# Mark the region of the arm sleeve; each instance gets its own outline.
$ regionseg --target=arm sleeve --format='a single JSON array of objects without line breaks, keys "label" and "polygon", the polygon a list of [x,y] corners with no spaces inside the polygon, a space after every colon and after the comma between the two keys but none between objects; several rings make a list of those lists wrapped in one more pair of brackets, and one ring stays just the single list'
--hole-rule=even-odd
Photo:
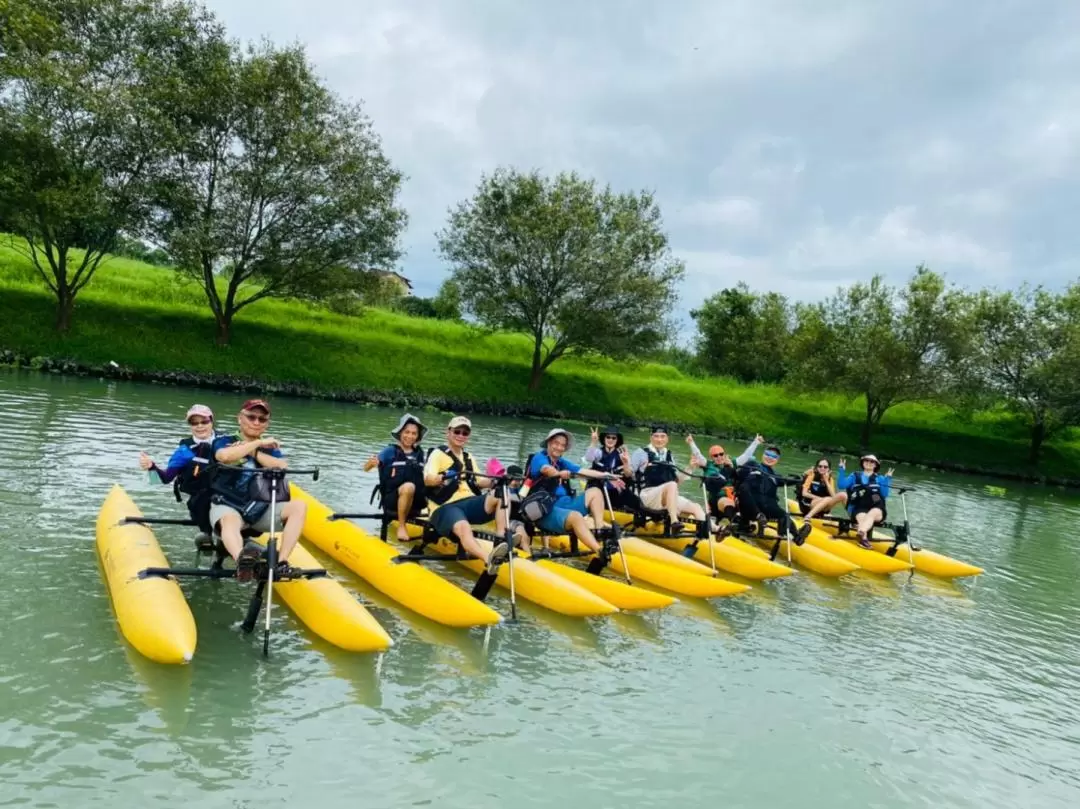
[{"label": "arm sleeve", "polygon": [[157,470],[162,483],[168,483],[175,479],[183,469],[195,457],[190,449],[184,445],[180,445],[174,452],[167,463],[165,470]]},{"label": "arm sleeve", "polygon": [[845,471],[839,475],[837,483],[837,490],[845,490],[852,484],[855,473],[850,473]]},{"label": "arm sleeve", "polygon": [[754,455],[760,443],[755,439],[740,456],[735,459],[735,465],[740,466],[745,464],[754,457]]},{"label": "arm sleeve", "polygon": [[599,460],[602,454],[600,447],[590,447],[586,451],[583,457],[583,464],[591,464]]},{"label": "arm sleeve", "polygon": [[392,463],[394,455],[394,446],[387,446],[377,454],[377,460],[380,467],[386,466]]},{"label": "arm sleeve", "polygon": [[543,467],[551,465],[550,461],[545,453],[541,452],[537,452],[534,456],[527,472],[528,478],[535,480],[539,478]]},{"label": "arm sleeve", "polygon": [[631,471],[635,474],[645,467],[648,462],[648,456],[644,449],[636,449],[632,455],[630,461]]},{"label": "arm sleeve", "polygon": [[890,476],[879,476],[879,482],[881,487],[882,497],[888,497],[890,493],[892,480]]},{"label": "arm sleeve", "polygon": [[696,442],[691,441],[689,445],[691,452],[691,457],[705,463],[709,462],[702,453],[696,444]]}]

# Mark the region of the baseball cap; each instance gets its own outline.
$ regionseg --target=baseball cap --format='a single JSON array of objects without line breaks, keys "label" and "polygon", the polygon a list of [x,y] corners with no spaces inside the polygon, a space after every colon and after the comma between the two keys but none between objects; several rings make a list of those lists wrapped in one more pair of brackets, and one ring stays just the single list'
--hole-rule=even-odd
[{"label": "baseball cap", "polygon": [[467,427],[471,430],[472,426],[470,420],[463,416],[454,416],[450,421],[448,425],[448,429],[454,429],[460,427]]},{"label": "baseball cap", "polygon": [[651,426],[650,431],[652,434],[659,433],[669,434],[669,429],[667,424],[663,423],[657,423],[652,425]]},{"label": "baseball cap", "polygon": [[264,399],[249,399],[242,405],[241,410],[252,410],[258,408],[260,408],[264,410],[268,416],[271,414],[271,409]]},{"label": "baseball cap", "polygon": [[194,404],[189,409],[184,419],[189,421],[192,416],[201,416],[209,419],[213,422],[214,416],[211,410],[208,406],[200,404]]}]

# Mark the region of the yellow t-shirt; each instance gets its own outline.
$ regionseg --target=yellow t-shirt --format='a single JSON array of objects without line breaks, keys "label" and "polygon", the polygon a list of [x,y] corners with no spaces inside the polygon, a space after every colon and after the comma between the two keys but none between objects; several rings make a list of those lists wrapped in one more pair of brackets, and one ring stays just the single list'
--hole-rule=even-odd
[{"label": "yellow t-shirt", "polygon": [[[424,477],[439,475],[454,467],[454,461],[449,453],[443,451],[439,448],[434,448],[429,454],[424,469]],[[470,486],[466,478],[460,476],[457,488],[448,500],[441,504],[437,504],[430,500],[428,502],[429,513],[433,513],[441,505],[468,497],[474,496],[474,492]],[[467,464],[459,456],[459,460],[464,468],[471,472],[478,473],[474,457],[470,453]]]}]

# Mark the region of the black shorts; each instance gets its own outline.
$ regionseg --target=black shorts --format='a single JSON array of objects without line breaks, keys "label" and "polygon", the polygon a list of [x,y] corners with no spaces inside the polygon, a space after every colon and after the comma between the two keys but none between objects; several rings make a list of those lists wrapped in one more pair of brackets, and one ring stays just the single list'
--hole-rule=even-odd
[{"label": "black shorts", "polygon": [[887,512],[885,506],[881,505],[882,506],[872,506],[869,508],[856,508],[850,512],[851,518],[854,519],[861,514],[865,513],[874,508],[879,508],[882,514],[882,518],[874,523],[877,525],[881,525],[887,520]]}]

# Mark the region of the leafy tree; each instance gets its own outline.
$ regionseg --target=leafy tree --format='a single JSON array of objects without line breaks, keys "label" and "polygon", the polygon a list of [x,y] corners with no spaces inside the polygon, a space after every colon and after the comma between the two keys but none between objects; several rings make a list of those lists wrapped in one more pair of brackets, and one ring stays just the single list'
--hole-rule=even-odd
[{"label": "leafy tree", "polygon": [[743,281],[735,287],[724,289],[708,298],[699,309],[690,312],[698,327],[697,351],[699,362],[709,373],[734,377],[745,382],[779,382],[785,377],[793,318],[792,308],[785,297],[777,293],[754,294]]},{"label": "leafy tree", "polygon": [[160,187],[152,234],[175,259],[179,269],[201,283],[216,320],[218,344],[228,344],[235,315],[242,309],[265,297],[326,297],[362,286],[371,271],[392,266],[399,257],[398,238],[407,216],[395,203],[402,179],[384,155],[370,123],[357,106],[343,104],[320,83],[300,46],[280,49],[266,42],[248,49],[211,53],[191,68],[200,78],[175,93],[171,121],[177,134],[176,148],[170,158],[168,179]]},{"label": "leafy tree", "polygon": [[863,447],[868,447],[872,432],[889,408],[903,402],[930,400],[947,396],[959,383],[958,367],[967,348],[965,324],[969,317],[969,297],[956,288],[947,288],[943,278],[921,265],[903,290],[888,286],[881,276],[874,276],[869,283],[856,283],[822,303],[796,306],[797,325],[792,338],[792,359],[789,380],[793,387],[804,390],[837,390],[865,398],[865,417],[860,439]]},{"label": "leafy tree", "polygon": [[166,136],[154,100],[160,87],[174,81],[190,49],[220,34],[211,16],[196,7],[159,0],[6,0],[0,11],[0,180],[0,221],[18,237],[12,244],[26,255],[57,300],[55,327],[62,332],[69,330],[76,297],[88,285],[122,229],[137,233],[148,214],[148,187],[160,166]]},{"label": "leafy tree", "polygon": [[658,206],[649,192],[617,194],[575,174],[562,173],[553,178],[503,168],[482,179],[474,196],[451,210],[447,227],[438,234],[440,254],[450,263],[453,281],[460,287],[462,308],[486,326],[530,333],[534,344],[529,390],[538,390],[544,371],[563,355],[595,352],[618,358],[638,355],[661,345],[669,328],[666,319],[676,297],[676,286],[684,272],[682,263],[671,257]]},{"label": "leafy tree", "polygon": [[975,350],[969,368],[982,388],[1003,399],[1011,409],[1026,419],[1030,429],[1029,462],[1037,464],[1044,442],[1070,426],[1080,425],[1080,283],[1060,296],[1040,287],[1002,292],[983,291],[977,296],[972,317]]},{"label": "leafy tree", "polygon": [[458,321],[462,319],[462,295],[460,286],[452,278],[444,281],[441,285],[435,297],[432,301],[432,305],[434,312],[434,317],[438,319]]}]

